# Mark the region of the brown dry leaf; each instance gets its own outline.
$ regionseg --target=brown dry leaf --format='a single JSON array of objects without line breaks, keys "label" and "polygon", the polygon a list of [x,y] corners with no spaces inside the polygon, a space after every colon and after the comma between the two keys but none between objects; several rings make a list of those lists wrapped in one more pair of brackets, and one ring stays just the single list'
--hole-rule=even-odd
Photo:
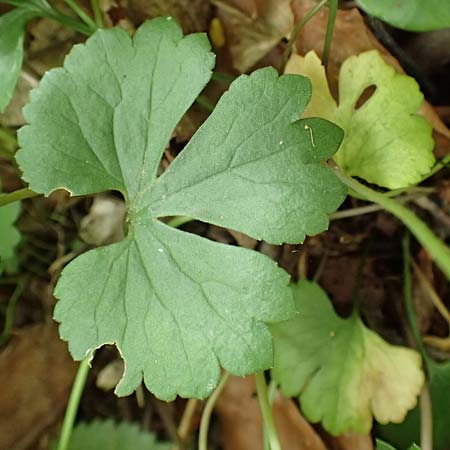
[{"label": "brown dry leaf", "polygon": [[149,18],[160,16],[172,16],[179,22],[185,34],[201,31],[207,31],[211,15],[211,5],[209,1],[205,0],[127,0],[128,7],[127,10],[135,24],[139,24]]},{"label": "brown dry leaf", "polygon": [[[335,25],[330,54],[328,72],[328,78],[332,95],[337,99],[339,70],[343,62],[351,56],[373,49],[377,49],[385,61],[395,67],[399,73],[405,73],[400,64],[378,40],[366,25],[357,8],[348,10],[338,10]],[[304,55],[309,51],[314,50],[321,58],[323,49],[328,18],[328,8],[323,8],[300,30],[295,43],[299,54]],[[419,111],[432,125],[436,131],[450,139],[450,132],[429,103],[425,101]],[[317,3],[313,0],[292,0],[292,7],[295,17],[295,23],[299,22]]]},{"label": "brown dry leaf", "polygon": [[70,357],[65,343],[59,340],[56,323],[37,325],[21,330],[17,334],[0,354],[0,449],[17,450],[24,450],[34,443],[46,429],[62,417],[66,406],[77,367]]},{"label": "brown dry leaf", "polygon": [[0,125],[7,127],[16,127],[24,125],[25,122],[22,113],[23,108],[28,101],[30,90],[38,85],[39,81],[26,72],[22,71],[19,78],[12,98],[4,113],[0,114]]},{"label": "brown dry leaf", "polygon": [[372,439],[370,435],[345,434],[337,437],[329,436],[326,440],[330,450],[374,450]]},{"label": "brown dry leaf", "polygon": [[226,38],[233,61],[233,66],[240,72],[245,72],[277,45],[282,38],[290,34],[294,24],[294,17],[290,6],[291,0],[211,0],[218,9],[218,17],[224,26]]},{"label": "brown dry leaf", "polygon": [[[235,377],[230,378],[222,394],[219,398],[216,405],[216,412],[220,419],[222,439],[224,450],[263,450],[263,424],[257,398],[255,394],[256,390],[254,376],[245,378]],[[322,441],[313,428],[301,415],[295,404],[292,400],[277,395],[274,404],[274,412],[277,429],[279,433],[283,450],[327,450]]]}]

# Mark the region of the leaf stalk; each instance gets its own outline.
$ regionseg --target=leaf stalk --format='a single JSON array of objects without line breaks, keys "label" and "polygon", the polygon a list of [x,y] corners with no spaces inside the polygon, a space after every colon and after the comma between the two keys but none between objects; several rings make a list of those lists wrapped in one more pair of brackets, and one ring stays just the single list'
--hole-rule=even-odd
[{"label": "leaf stalk", "polygon": [[93,356],[93,352],[81,362],[80,362],[70,396],[63,423],[59,441],[56,450],[67,450],[73,430],[74,424],[80,401],[86,382],[90,367],[90,362]]},{"label": "leaf stalk", "polygon": [[265,428],[270,445],[271,450],[281,450],[281,445],[276,428],[273,414],[271,405],[269,400],[268,391],[263,371],[255,375],[257,392],[259,402],[265,426]]},{"label": "leaf stalk", "polygon": [[207,446],[208,437],[208,433],[211,416],[215,405],[217,400],[226,384],[229,378],[230,374],[226,371],[217,387],[208,399],[202,414],[200,426],[199,437],[199,443],[198,450],[208,450],[208,444]]},{"label": "leaf stalk", "polygon": [[40,195],[40,194],[37,193],[27,188],[23,188],[6,194],[0,194],[0,207],[8,204],[11,203]]},{"label": "leaf stalk", "polygon": [[334,172],[346,186],[356,193],[357,196],[378,204],[402,221],[405,225],[428,252],[437,265],[450,281],[450,250],[431,230],[425,223],[410,210],[394,199],[387,197],[382,193],[376,191],[366,186],[352,178],[346,175],[336,167],[334,167]]}]

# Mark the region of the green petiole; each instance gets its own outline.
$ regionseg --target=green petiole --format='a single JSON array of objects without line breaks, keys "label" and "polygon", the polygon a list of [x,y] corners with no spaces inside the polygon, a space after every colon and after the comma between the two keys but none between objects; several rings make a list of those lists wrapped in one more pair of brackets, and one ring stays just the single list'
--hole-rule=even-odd
[{"label": "green petiole", "polygon": [[382,193],[376,191],[360,183],[354,179],[346,175],[335,166],[334,171],[338,178],[359,197],[378,204],[402,221],[405,225],[428,252],[437,265],[446,276],[450,280],[450,250],[430,229],[425,223],[410,210],[394,199],[387,197]]}]

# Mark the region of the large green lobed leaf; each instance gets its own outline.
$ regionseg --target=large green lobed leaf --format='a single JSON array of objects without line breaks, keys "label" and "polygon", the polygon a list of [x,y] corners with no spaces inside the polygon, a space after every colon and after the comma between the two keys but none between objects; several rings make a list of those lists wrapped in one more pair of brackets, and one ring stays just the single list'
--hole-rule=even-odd
[{"label": "large green lobed leaf", "polygon": [[[217,384],[221,367],[241,376],[272,366],[272,338],[267,324],[284,320],[292,316],[293,306],[287,274],[270,259],[258,253],[217,243],[168,227],[157,218],[179,214],[233,228],[257,238],[276,242],[304,240],[305,235],[320,232],[328,226],[328,214],[337,208],[345,196],[345,188],[322,163],[336,151],[342,138],[341,129],[326,121],[311,118],[306,122],[295,121],[310,99],[310,84],[306,78],[297,76],[278,77],[273,69],[264,69],[238,79],[188,145],[163,175],[156,179],[160,158],[178,121],[209,80],[214,60],[208,41],[202,33],[184,37],[174,20],[156,19],[143,24],[132,39],[122,29],[99,30],[84,45],[74,46],[63,67],[47,73],[24,112],[29,124],[19,131],[20,150],[16,156],[31,189],[47,194],[61,187],[78,196],[113,189],[123,193],[128,207],[128,234],[124,241],[85,253],[66,267],[54,293],[59,299],[55,312],[62,338],[68,341],[73,357],[80,359],[105,343],[116,343],[125,361],[126,371],[115,392],[119,395],[130,394],[142,380],[159,397],[170,401],[177,394],[188,397],[206,397]],[[314,143],[305,124],[314,129]]]}]

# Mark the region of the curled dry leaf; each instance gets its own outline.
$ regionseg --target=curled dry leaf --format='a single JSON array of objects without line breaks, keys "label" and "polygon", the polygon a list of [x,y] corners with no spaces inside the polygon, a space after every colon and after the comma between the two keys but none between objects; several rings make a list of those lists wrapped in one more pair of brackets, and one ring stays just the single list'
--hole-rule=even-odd
[{"label": "curled dry leaf", "polygon": [[[256,394],[256,389],[254,375],[246,378],[230,377],[222,394],[217,401],[216,410],[220,421],[222,440],[225,450],[261,450],[263,446],[263,424]],[[279,431],[281,443],[283,450],[326,450],[325,446],[313,427],[305,420],[292,400],[276,395],[274,402],[274,413],[277,429]]]},{"label": "curled dry leaf", "polygon": [[232,57],[234,67],[240,72],[245,72],[270,51],[284,37],[290,34],[294,24],[294,17],[290,6],[291,0],[253,0],[249,1],[235,0],[212,0],[218,9],[218,16],[224,26],[228,44]]},{"label": "curled dry leaf", "polygon": [[65,344],[58,337],[56,324],[34,326],[20,331],[0,354],[0,449],[23,450],[30,447],[43,431],[58,420],[63,415],[76,371],[76,364],[71,360]]}]

